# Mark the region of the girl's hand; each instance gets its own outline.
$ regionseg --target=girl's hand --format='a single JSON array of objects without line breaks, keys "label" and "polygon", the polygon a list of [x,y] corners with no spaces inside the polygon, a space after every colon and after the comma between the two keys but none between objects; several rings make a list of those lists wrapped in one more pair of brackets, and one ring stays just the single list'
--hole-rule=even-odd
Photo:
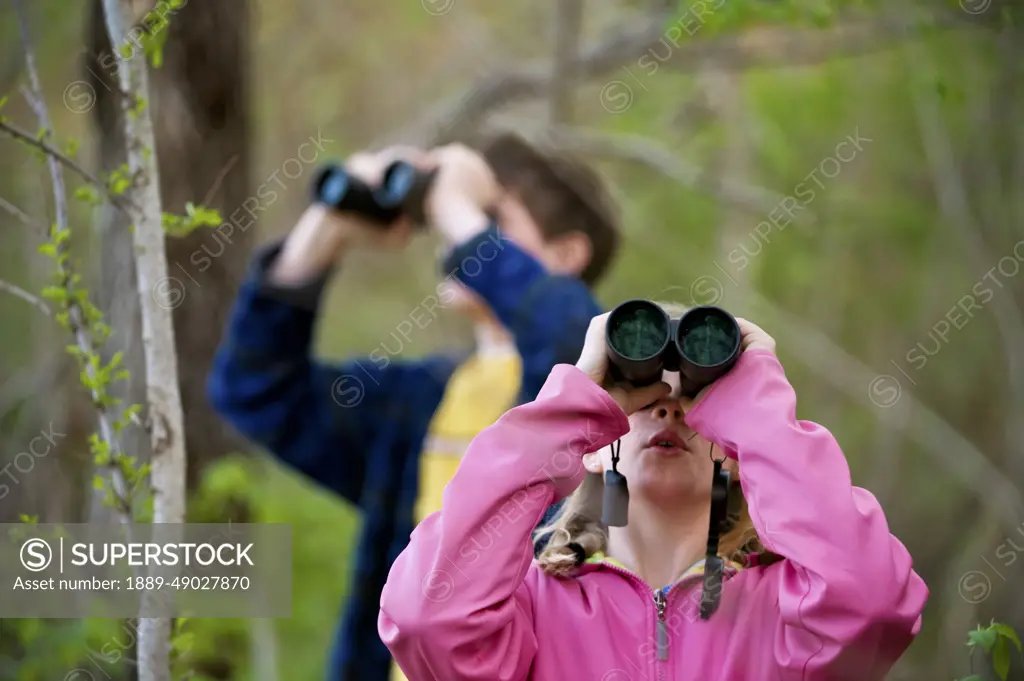
[{"label": "girl's hand", "polygon": [[[752,350],[767,350],[775,355],[776,343],[774,339],[758,326],[747,320],[737,317],[736,320],[740,330],[741,338],[741,352],[746,352]],[[701,390],[694,399],[694,404],[701,402],[704,397],[714,384],[714,382]]]},{"label": "girl's hand", "polygon": [[764,349],[775,354],[776,346],[775,340],[762,329],[753,323],[741,318],[736,318],[741,334],[741,351],[745,351],[757,349]]},{"label": "girl's hand", "polygon": [[610,313],[605,313],[592,319],[587,332],[584,346],[576,367],[582,371],[593,381],[606,390],[627,415],[631,414],[670,394],[671,388],[668,383],[662,382],[638,388],[628,384],[617,384],[612,381],[609,375],[610,362],[608,358],[606,343],[606,325]]}]

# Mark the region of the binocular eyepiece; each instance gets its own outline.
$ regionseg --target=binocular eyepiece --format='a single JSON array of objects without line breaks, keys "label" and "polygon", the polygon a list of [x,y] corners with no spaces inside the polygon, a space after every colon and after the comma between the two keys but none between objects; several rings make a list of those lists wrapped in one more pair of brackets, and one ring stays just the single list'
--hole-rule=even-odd
[{"label": "binocular eyepiece", "polygon": [[424,201],[436,171],[425,172],[403,161],[397,161],[388,166],[378,187],[372,187],[360,179],[349,174],[344,167],[333,163],[323,166],[318,172],[312,187],[313,201],[330,206],[337,211],[353,213],[372,223],[385,227],[404,215],[418,225],[425,223]]},{"label": "binocular eyepiece", "polygon": [[606,331],[606,344],[613,377],[639,386],[651,384],[661,380],[663,370],[679,372],[683,395],[691,398],[730,370],[739,357],[741,336],[738,324],[733,316],[721,308],[710,306],[694,307],[674,321],[658,304],[645,300],[635,299],[621,303],[609,315]]}]

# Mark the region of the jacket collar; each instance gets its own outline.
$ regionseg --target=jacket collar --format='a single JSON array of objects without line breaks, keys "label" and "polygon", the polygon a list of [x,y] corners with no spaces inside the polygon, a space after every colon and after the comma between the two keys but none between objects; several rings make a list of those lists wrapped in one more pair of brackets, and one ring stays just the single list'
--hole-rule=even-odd
[{"label": "jacket collar", "polygon": [[[591,566],[595,569],[604,566],[612,567],[618,571],[624,571],[638,578],[633,571],[628,568],[619,561],[606,555],[602,552],[597,552],[590,556],[585,564]],[[706,560],[702,558],[685,570],[672,586],[679,583],[704,574]],[[744,565],[734,561],[725,561],[725,578],[728,579],[744,569]]]}]

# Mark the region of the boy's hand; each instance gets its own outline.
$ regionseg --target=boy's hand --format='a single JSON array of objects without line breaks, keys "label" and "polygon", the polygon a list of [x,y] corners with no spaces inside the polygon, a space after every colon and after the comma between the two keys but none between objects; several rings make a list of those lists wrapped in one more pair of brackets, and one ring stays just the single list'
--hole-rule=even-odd
[{"label": "boy's hand", "polygon": [[[388,250],[401,250],[409,241],[414,231],[412,222],[403,216],[390,226],[374,225],[353,215],[339,213],[323,205],[315,204],[308,207],[286,240],[282,251],[270,273],[271,280],[280,285],[299,285],[320,275],[348,250],[354,247],[365,247]],[[395,146],[375,153],[361,152],[350,157],[345,165],[348,172],[373,186],[379,183],[385,169],[393,161],[401,159],[423,168],[430,167],[426,152],[414,148]]]},{"label": "boy's hand", "polygon": [[[414,232],[414,224],[407,216],[403,215],[390,225],[384,226],[372,224],[356,216],[342,216],[343,228],[347,237],[346,241],[352,245],[388,250],[399,250],[408,244]],[[381,183],[385,169],[392,163],[400,159],[422,169],[428,169],[431,165],[431,160],[427,153],[417,148],[405,146],[392,146],[377,152],[358,152],[347,159],[345,165],[346,170],[353,176],[362,180],[371,186],[377,186]]]},{"label": "boy's hand", "polygon": [[491,168],[481,154],[462,144],[454,144],[429,151],[429,164],[438,171],[425,201],[425,211],[428,222],[440,232],[451,245],[463,243],[486,229],[489,223],[488,215],[496,206],[502,190]]}]

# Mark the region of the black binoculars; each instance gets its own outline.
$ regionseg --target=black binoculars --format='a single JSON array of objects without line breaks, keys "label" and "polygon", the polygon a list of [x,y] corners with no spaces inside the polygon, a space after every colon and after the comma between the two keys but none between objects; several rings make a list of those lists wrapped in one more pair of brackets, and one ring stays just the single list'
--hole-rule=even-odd
[{"label": "black binoculars", "polygon": [[679,372],[683,395],[691,398],[730,370],[740,355],[741,333],[736,319],[726,311],[714,306],[694,307],[674,321],[660,306],[650,301],[636,299],[621,303],[612,310],[607,321],[606,342],[612,377],[639,386],[651,384],[661,380],[663,370]]},{"label": "black binoculars", "polygon": [[376,225],[386,227],[403,215],[409,217],[417,226],[425,223],[424,201],[437,171],[424,172],[404,161],[397,161],[388,166],[378,187],[372,187],[362,180],[349,174],[344,167],[333,163],[327,164],[318,171],[312,186],[313,200],[341,212],[353,213]]}]

